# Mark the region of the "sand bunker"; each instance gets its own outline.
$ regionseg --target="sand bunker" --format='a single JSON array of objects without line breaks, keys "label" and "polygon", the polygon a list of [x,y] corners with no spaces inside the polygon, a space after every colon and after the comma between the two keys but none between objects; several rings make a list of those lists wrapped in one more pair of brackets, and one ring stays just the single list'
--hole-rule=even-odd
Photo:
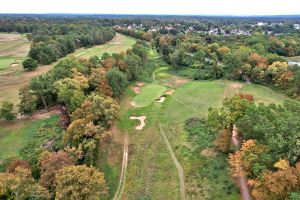
[{"label": "sand bunker", "polygon": [[165,96],[161,96],[158,101],[157,99],[156,102],[161,103],[163,103],[165,101],[166,97]]},{"label": "sand bunker", "polygon": [[132,88],[135,94],[139,94],[140,92],[140,87],[144,86],[144,83],[142,82],[138,82],[137,84],[136,82],[136,87],[134,87]]},{"label": "sand bunker", "polygon": [[135,84],[139,87],[141,87],[145,85],[143,82],[139,82]]},{"label": "sand bunker", "polygon": [[144,128],[145,124],[145,122],[146,116],[138,116],[140,117],[135,116],[131,116],[130,119],[135,120],[139,120],[140,122],[140,124],[134,128],[137,130],[142,130]]},{"label": "sand bunker", "polygon": [[137,107],[136,103],[132,101],[131,102],[130,104],[132,105],[130,106]]},{"label": "sand bunker", "polygon": [[235,90],[241,90],[243,86],[243,84],[238,83],[234,83],[229,86]]},{"label": "sand bunker", "polygon": [[175,84],[179,86],[184,84],[188,82],[188,80],[182,79],[175,79]]},{"label": "sand bunker", "polygon": [[135,94],[139,94],[140,92],[140,87],[133,87],[133,90]]},{"label": "sand bunker", "polygon": [[15,63],[10,65],[12,66],[10,67],[15,67],[19,65]]},{"label": "sand bunker", "polygon": [[174,93],[175,91],[173,88],[172,90],[166,91],[165,94],[170,95]]}]

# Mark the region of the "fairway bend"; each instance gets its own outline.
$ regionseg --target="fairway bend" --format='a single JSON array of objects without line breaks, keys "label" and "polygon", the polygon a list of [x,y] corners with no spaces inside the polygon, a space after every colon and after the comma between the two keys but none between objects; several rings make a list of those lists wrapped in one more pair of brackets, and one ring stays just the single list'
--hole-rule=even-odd
[{"label": "fairway bend", "polygon": [[[239,177],[237,177],[237,179],[239,186],[242,197],[243,200],[251,200],[253,199],[251,195],[250,189],[247,183],[247,178],[243,176]],[[238,148],[242,147],[241,146],[241,143],[239,138],[238,137],[238,130],[236,126],[237,125],[233,125],[232,136],[232,143]]]},{"label": "fairway bend", "polygon": [[122,168],[119,183],[119,185],[116,192],[114,197],[113,200],[118,200],[122,199],[122,197],[125,185],[126,175],[127,166],[128,160],[128,147],[129,143],[128,134],[126,131],[126,134],[124,136],[124,146],[123,155]]},{"label": "fairway bend", "polygon": [[165,142],[171,157],[177,169],[178,174],[180,183],[180,198],[181,200],[185,200],[185,188],[184,173],[183,169],[181,165],[175,155],[174,151],[173,151],[170,143],[165,133],[161,124],[159,123],[160,132],[163,137],[164,141]]}]

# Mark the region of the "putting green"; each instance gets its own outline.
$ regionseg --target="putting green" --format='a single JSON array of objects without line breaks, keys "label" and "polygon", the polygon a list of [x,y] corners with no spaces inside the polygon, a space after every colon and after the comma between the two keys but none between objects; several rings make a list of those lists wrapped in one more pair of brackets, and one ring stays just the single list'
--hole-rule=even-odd
[{"label": "putting green", "polygon": [[140,95],[139,93],[136,97],[134,97],[132,101],[135,103],[136,107],[145,107],[149,105],[154,101],[164,94],[167,89],[166,87],[159,85],[151,84],[149,85],[143,86],[140,91]]},{"label": "putting green", "polygon": [[9,57],[0,57],[0,70],[8,68],[12,65],[11,64],[15,62],[15,58]]}]

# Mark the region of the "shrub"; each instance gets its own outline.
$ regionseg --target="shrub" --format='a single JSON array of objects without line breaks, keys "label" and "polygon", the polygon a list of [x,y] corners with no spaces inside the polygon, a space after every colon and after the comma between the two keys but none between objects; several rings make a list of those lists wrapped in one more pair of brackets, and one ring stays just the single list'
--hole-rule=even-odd
[{"label": "shrub", "polygon": [[24,60],[22,64],[23,64],[23,68],[26,70],[30,71],[35,70],[38,66],[38,65],[37,61],[31,58],[26,58],[28,59]]},{"label": "shrub", "polygon": [[19,167],[26,169],[27,169],[31,171],[31,167],[28,161],[24,160],[14,160],[14,161],[10,163],[7,167],[7,172],[12,173],[13,173],[17,170],[15,169]]},{"label": "shrub", "polygon": [[0,118],[4,119],[8,121],[11,121],[15,119],[16,117],[15,113],[13,111],[13,105],[14,107],[13,103],[6,101],[5,100],[2,104],[2,105],[0,109]]}]

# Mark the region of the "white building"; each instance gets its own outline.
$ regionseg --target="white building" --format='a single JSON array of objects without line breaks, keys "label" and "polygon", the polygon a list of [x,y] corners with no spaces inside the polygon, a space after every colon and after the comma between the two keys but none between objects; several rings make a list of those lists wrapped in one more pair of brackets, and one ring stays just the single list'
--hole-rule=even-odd
[{"label": "white building", "polygon": [[300,25],[298,24],[294,24],[294,29],[299,30],[300,29]]},{"label": "white building", "polygon": [[263,22],[259,22],[258,21],[257,26],[265,26],[269,24]]}]

